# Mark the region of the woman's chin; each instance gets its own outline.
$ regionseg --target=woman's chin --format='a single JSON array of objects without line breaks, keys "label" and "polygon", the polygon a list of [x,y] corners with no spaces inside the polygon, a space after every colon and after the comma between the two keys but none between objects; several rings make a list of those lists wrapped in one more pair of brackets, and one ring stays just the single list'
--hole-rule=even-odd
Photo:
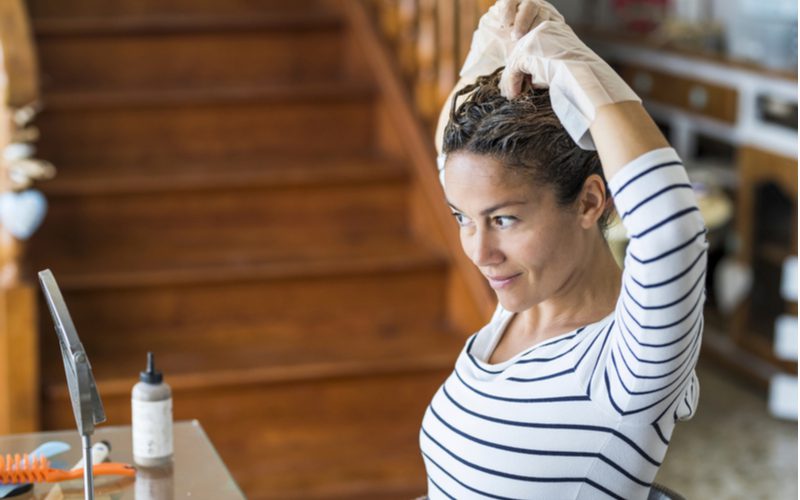
[{"label": "woman's chin", "polygon": [[504,310],[514,313],[520,313],[530,308],[532,306],[527,301],[523,301],[520,297],[501,291],[496,291],[496,295],[500,304]]}]

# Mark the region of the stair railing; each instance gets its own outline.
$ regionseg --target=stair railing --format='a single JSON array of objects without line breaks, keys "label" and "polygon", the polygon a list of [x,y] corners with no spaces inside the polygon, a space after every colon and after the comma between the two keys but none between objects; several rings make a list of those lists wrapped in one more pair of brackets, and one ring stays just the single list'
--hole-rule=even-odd
[{"label": "stair railing", "polygon": [[372,8],[384,37],[395,52],[403,75],[414,97],[414,102],[418,113],[430,130],[434,129],[441,108],[458,80],[458,72],[469,50],[472,36],[482,14],[493,4],[495,0],[371,0]]},{"label": "stair railing", "polygon": [[29,19],[22,0],[3,0],[0,4],[0,434],[39,430],[39,390],[38,341],[35,287],[24,278],[21,270],[25,241],[41,223],[47,208],[43,194],[31,187],[34,180],[50,178],[56,173],[51,164],[34,159],[33,143],[38,139],[38,129],[31,124],[39,107],[38,67]]},{"label": "stair railing", "polygon": [[449,263],[446,290],[446,307],[445,320],[455,331],[472,333],[490,318],[495,308],[496,298],[485,279],[464,254],[450,211],[443,202],[443,194],[436,169],[435,130],[440,110],[458,81],[458,71],[470,48],[472,35],[480,17],[494,0],[348,0],[342,2],[354,34],[353,44],[375,77],[375,83],[380,90],[384,114],[379,121],[379,129],[386,129],[380,137],[381,144],[393,153],[408,160],[413,174],[411,207],[412,232],[421,240],[440,250]]}]

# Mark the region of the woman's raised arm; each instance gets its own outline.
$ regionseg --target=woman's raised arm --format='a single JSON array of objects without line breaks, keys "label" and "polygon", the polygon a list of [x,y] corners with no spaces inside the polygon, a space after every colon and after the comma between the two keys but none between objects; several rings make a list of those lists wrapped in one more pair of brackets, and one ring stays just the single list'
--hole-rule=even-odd
[{"label": "woman's raised arm", "polygon": [[617,171],[635,159],[648,152],[657,149],[669,147],[669,144],[655,123],[640,103],[632,101],[606,105],[598,108],[594,122],[590,125],[590,131],[604,170],[607,179],[613,178]]}]

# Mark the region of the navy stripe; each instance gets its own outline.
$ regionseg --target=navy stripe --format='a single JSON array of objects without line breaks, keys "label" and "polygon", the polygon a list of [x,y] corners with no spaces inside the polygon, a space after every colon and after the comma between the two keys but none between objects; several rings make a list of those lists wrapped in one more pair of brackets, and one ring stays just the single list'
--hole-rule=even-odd
[{"label": "navy stripe", "polygon": [[557,338],[550,340],[545,341],[529,350],[525,355],[530,353],[541,348],[548,347],[564,341],[569,340],[573,338],[582,332],[586,328],[585,326],[576,330],[575,333],[566,337]]},{"label": "navy stripe", "polygon": [[641,342],[628,326],[624,317],[620,314],[620,322],[629,336],[641,347],[650,348],[660,348],[667,347],[679,343],[692,333],[699,319],[699,314],[690,327],[684,333],[673,340],[661,344]]},{"label": "navy stripe", "polygon": [[[537,363],[554,361],[568,354],[574,350],[579,344],[575,343],[572,347],[558,355],[548,358],[542,358],[544,357],[536,358],[523,358],[517,361],[515,364],[522,364]],[[576,336],[571,336],[570,339],[575,337]]]},{"label": "navy stripe", "polygon": [[664,445],[669,445],[669,442],[663,434],[659,426],[655,421],[652,425],[656,431],[657,435]]},{"label": "navy stripe", "polygon": [[547,403],[558,402],[581,401],[586,401],[590,399],[586,396],[582,395],[554,397],[540,398],[512,398],[492,395],[478,390],[467,383],[461,376],[457,368],[454,372],[461,383],[467,388],[478,395],[491,399],[510,402],[531,403]]},{"label": "navy stripe", "polygon": [[643,358],[639,357],[629,344],[625,335],[621,335],[622,340],[623,338],[623,343],[627,349],[634,358],[639,363],[655,365],[666,364],[679,358],[682,357],[685,352],[691,343],[687,345],[684,349],[675,355],[669,358],[661,360],[655,360]]},{"label": "navy stripe", "polygon": [[613,497],[622,500],[626,500],[588,478],[578,477],[543,477],[518,475],[492,469],[475,464],[460,457],[445,447],[431,436],[423,427],[422,432],[435,444],[442,450],[456,460],[469,467],[484,473],[495,476],[510,479],[528,482],[551,483],[583,483],[588,484]]},{"label": "navy stripe", "polygon": [[[627,387],[622,376],[621,375],[613,351],[611,357],[612,365],[617,375],[617,380],[628,395],[640,396],[652,394],[665,391],[675,384],[683,375],[683,373],[667,384],[661,387],[644,391],[634,391]],[[685,372],[687,368],[691,369],[691,364],[682,363],[682,372]],[[631,371],[631,375],[635,378],[639,378]]]},{"label": "navy stripe", "polygon": [[488,441],[478,438],[456,428],[448,423],[431,407],[432,414],[444,425],[453,432],[473,442],[489,447],[517,453],[540,456],[577,457],[599,459],[612,467],[632,481],[643,486],[650,486],[650,482],[644,481],[638,478],[602,454],[598,453],[571,451],[558,451],[542,450],[514,447]]},{"label": "navy stripe", "polygon": [[670,162],[658,164],[638,174],[630,179],[621,186],[613,195],[615,197],[619,196],[622,191],[635,181],[648,174],[658,169],[671,166],[682,165],[681,161],[670,161]]},{"label": "navy stripe", "polygon": [[556,378],[573,373],[575,371],[574,367],[562,371],[547,375],[536,377],[527,378],[517,377],[508,377],[506,380],[516,382],[534,382],[553,379]]},{"label": "navy stripe", "polygon": [[657,380],[665,378],[670,376],[682,369],[682,364],[677,366],[676,368],[670,371],[660,375],[655,376],[647,375],[643,375],[635,373],[628,363],[625,357],[622,353],[619,344],[617,344],[615,352],[622,361],[623,364],[629,373],[633,376],[638,379],[645,380]]},{"label": "navy stripe", "polygon": [[619,356],[623,361],[623,363],[633,377],[643,380],[653,380],[665,378],[673,374],[677,371],[683,371],[687,365],[693,365],[692,361],[695,355],[698,351],[700,347],[700,336],[696,336],[689,345],[690,351],[677,366],[676,369],[672,370],[660,377],[645,376],[635,372],[626,361],[623,353],[619,350]]},{"label": "navy stripe", "polygon": [[[578,346],[577,343],[568,350],[550,358],[542,358],[520,359],[514,363],[502,369],[496,370],[491,370],[483,367],[475,356],[468,352],[467,355],[474,366],[486,373],[496,375],[504,372],[513,366],[520,364],[539,362],[548,362],[556,360],[568,354]],[[576,336],[574,335],[568,338],[573,338]]]},{"label": "navy stripe", "polygon": [[656,305],[645,305],[638,302],[627,287],[627,282],[623,280],[623,289],[628,297],[640,308],[644,310],[655,310],[664,309],[675,306],[690,296],[696,289],[699,283],[701,283],[706,275],[705,269],[698,277],[697,279],[690,289],[684,295],[672,302],[666,304]]},{"label": "navy stripe", "polygon": [[[667,405],[663,411],[654,419],[654,422],[658,422],[662,420],[662,419],[672,406],[676,403],[678,399],[684,395],[682,394],[678,394],[669,405]],[[688,385],[689,386],[693,385],[695,379],[691,378]],[[694,373],[694,370],[691,372]]]},{"label": "navy stripe", "polygon": [[466,352],[470,352],[472,349],[475,341],[476,341],[478,335],[479,334],[475,333],[469,339],[467,343]]},{"label": "navy stripe", "polygon": [[591,398],[591,389],[592,383],[591,383],[594,379],[597,368],[600,361],[600,357],[604,351],[606,343],[611,335],[609,335],[616,321],[617,320],[612,320],[608,328],[605,332],[603,342],[599,350],[597,359],[595,360],[595,364],[589,377],[586,392],[587,396]]},{"label": "navy stripe", "polygon": [[558,339],[535,346],[520,356],[520,358],[514,363],[502,369],[496,370],[491,370],[483,367],[478,359],[467,350],[467,355],[473,365],[482,371],[489,374],[496,375],[504,372],[511,367],[519,364],[523,364],[539,362],[547,362],[555,360],[567,354],[577,347],[577,343],[567,351],[551,358],[536,358],[524,359],[524,357],[544,347],[550,346],[564,341],[573,339],[583,331],[586,327],[582,327],[576,331],[576,333],[567,337],[563,337]]},{"label": "navy stripe", "polygon": [[[444,495],[450,499],[454,500],[458,500],[456,498],[449,494],[437,483],[428,475],[428,481],[433,485]],[[423,456],[427,456],[423,453]],[[436,463],[432,461],[431,459],[431,462]],[[429,456],[428,459],[430,460]],[[437,466],[438,468],[438,463]]]},{"label": "navy stripe", "polygon": [[650,284],[645,284],[638,281],[634,276],[634,272],[626,273],[639,287],[647,289],[660,287],[671,283],[679,279],[691,271],[693,267],[697,264],[706,253],[706,249],[704,247],[701,251],[688,267],[677,274],[664,281]]},{"label": "navy stripe", "polygon": [[652,360],[643,358],[639,358],[637,355],[628,343],[626,335],[621,335],[624,344],[633,357],[635,358],[637,362],[641,363],[657,365],[658,364],[665,364],[675,360],[683,356],[688,348],[700,338],[700,334],[696,336],[692,343],[687,344],[679,353],[672,357],[667,359],[661,360]]},{"label": "navy stripe", "polygon": [[691,375],[691,370],[685,377],[681,384],[678,384],[669,394],[657,401],[644,407],[633,410],[623,410],[619,407],[614,399],[612,392],[611,393],[610,380],[608,374],[608,369],[605,370],[604,376],[608,397],[610,402],[616,411],[622,416],[627,416],[643,412],[659,406],[673,395],[673,393],[683,386],[687,377]]},{"label": "navy stripe", "polygon": [[699,236],[707,234],[707,229],[703,227],[703,229],[687,240],[687,241],[656,256],[648,259],[642,259],[638,257],[630,250],[627,255],[640,264],[649,264],[666,257],[692,244]]},{"label": "navy stripe", "polygon": [[574,366],[570,368],[557,373],[545,376],[532,378],[510,377],[506,380],[520,382],[530,382],[549,379],[555,378],[561,376],[575,372],[577,368],[581,363],[593,346],[597,339],[597,335],[591,341],[586,349]]},{"label": "navy stripe", "polygon": [[690,213],[699,211],[699,208],[696,206],[691,206],[691,207],[681,210],[660,221],[641,232],[637,234],[631,235],[628,237],[632,240],[635,239],[639,239],[653,231],[669,223],[670,222]]},{"label": "navy stripe", "polygon": [[639,328],[645,330],[660,330],[672,328],[684,322],[697,311],[698,307],[701,303],[701,297],[698,297],[691,309],[682,317],[674,322],[661,325],[647,325],[640,323],[632,313],[628,309],[624,301],[622,303],[623,309]]},{"label": "navy stripe", "polygon": [[454,481],[466,489],[485,496],[501,500],[526,500],[524,499],[518,499],[511,497],[505,497],[492,494],[474,488],[464,483],[455,477],[439,464],[428,455],[423,452],[421,453],[426,459]]},{"label": "navy stripe", "polygon": [[665,378],[681,370],[683,365],[684,364],[679,365],[674,369],[661,375],[653,376],[648,376],[635,373],[628,363],[625,357],[622,352],[619,343],[616,346],[616,351],[623,363],[629,373],[639,379],[648,380],[656,380],[660,379]]},{"label": "navy stripe", "polygon": [[673,184],[666,187],[660,190],[648,197],[643,200],[637,204],[632,208],[621,215],[621,219],[623,222],[625,218],[633,213],[642,206],[652,200],[658,197],[664,193],[674,189],[688,188],[691,189],[691,185],[687,183],[680,184]]},{"label": "navy stripe", "polygon": [[452,404],[462,411],[477,418],[488,421],[504,425],[519,427],[541,429],[579,431],[598,432],[610,434],[624,442],[639,454],[640,456],[653,465],[659,467],[661,463],[648,455],[647,453],[629,438],[615,429],[606,427],[578,424],[550,424],[507,420],[482,414],[467,408],[455,400],[449,393],[445,387],[443,387],[443,393],[449,400]]},{"label": "navy stripe", "polygon": [[473,366],[486,373],[494,375],[502,373],[506,370],[505,369],[495,370],[490,370],[481,366],[475,356],[468,352],[467,353],[467,357],[471,362]]}]

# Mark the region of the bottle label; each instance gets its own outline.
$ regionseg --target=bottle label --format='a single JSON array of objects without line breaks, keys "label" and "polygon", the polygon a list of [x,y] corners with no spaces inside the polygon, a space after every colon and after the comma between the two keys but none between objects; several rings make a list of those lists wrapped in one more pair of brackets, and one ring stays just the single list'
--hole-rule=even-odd
[{"label": "bottle label", "polygon": [[173,454],[172,415],[172,398],[162,401],[140,401],[132,398],[132,421],[133,455],[143,458],[158,458]]}]

